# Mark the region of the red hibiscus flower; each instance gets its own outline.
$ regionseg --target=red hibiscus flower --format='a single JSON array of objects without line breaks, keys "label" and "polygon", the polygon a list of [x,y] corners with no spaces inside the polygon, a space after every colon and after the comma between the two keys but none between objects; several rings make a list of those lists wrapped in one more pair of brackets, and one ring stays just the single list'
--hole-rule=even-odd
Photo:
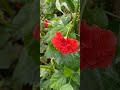
[{"label": "red hibiscus flower", "polygon": [[39,43],[40,41],[40,23],[38,23],[34,29],[33,31],[33,35],[34,39],[36,39]]},{"label": "red hibiscus flower", "polygon": [[54,47],[57,49],[63,54],[73,53],[78,51],[78,41],[74,39],[70,38],[66,37],[68,38],[64,38],[60,32],[56,32],[55,36],[53,37],[51,41]]},{"label": "red hibiscus flower", "polygon": [[103,67],[110,66],[112,64],[112,60],[115,52],[116,42],[116,38],[112,32],[108,30],[100,29],[102,28],[97,27],[97,25],[94,25],[90,26],[85,23],[87,22],[81,22],[80,33],[81,33],[80,38],[81,39],[80,44],[80,66],[81,70],[88,68],[94,69],[98,67]]},{"label": "red hibiscus flower", "polygon": [[45,19],[44,22],[44,28],[48,28],[49,24],[50,24],[49,20]]}]

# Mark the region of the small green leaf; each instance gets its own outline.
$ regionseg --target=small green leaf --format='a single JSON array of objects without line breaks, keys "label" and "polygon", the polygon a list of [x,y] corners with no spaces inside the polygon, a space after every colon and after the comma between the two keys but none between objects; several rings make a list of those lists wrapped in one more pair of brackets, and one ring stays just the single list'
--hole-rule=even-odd
[{"label": "small green leaf", "polygon": [[75,7],[72,1],[73,0],[65,0],[67,4],[67,5],[72,12],[76,11],[75,10]]},{"label": "small green leaf", "polygon": [[41,90],[48,90],[48,89],[50,82],[49,80],[42,81],[41,79],[42,84],[41,82],[40,85],[40,87],[45,89],[38,89]]},{"label": "small green leaf", "polygon": [[74,90],[70,83],[64,85],[59,89],[62,90]]},{"label": "small green leaf", "polygon": [[62,4],[69,12],[70,10],[67,4],[65,3],[67,2],[63,2]]},{"label": "small green leaf", "polygon": [[64,67],[64,74],[67,78],[68,77],[72,76],[73,73],[72,70],[66,67]]},{"label": "small green leaf", "polygon": [[48,58],[53,58],[54,54],[56,51],[56,49],[52,46],[54,45],[49,45],[47,48],[47,49],[44,56],[46,56]]},{"label": "small green leaf", "polygon": [[59,73],[57,73],[53,75],[50,80],[50,86],[51,88],[59,90],[66,82],[66,80],[65,76]]},{"label": "small green leaf", "polygon": [[76,82],[77,82],[77,79],[74,77],[71,78],[71,79]]},{"label": "small green leaf", "polygon": [[80,77],[80,67],[77,72]]},{"label": "small green leaf", "polygon": [[56,0],[56,8],[63,13],[61,9],[61,5],[59,1],[60,0]]},{"label": "small green leaf", "polygon": [[46,75],[49,71],[49,69],[41,68],[40,69],[40,77],[42,77]]},{"label": "small green leaf", "polygon": [[72,38],[76,39],[76,35],[74,32],[70,33],[69,37],[70,36]]}]

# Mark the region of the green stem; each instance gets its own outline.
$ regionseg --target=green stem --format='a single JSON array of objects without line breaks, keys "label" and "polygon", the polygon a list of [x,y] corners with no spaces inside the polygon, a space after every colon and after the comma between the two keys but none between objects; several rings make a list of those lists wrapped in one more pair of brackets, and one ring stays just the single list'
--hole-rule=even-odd
[{"label": "green stem", "polygon": [[[70,27],[69,25],[71,25],[71,24],[73,21],[72,19],[72,21],[68,23],[68,26],[67,24],[65,28],[69,29],[68,30],[67,33],[65,37],[67,37],[70,31],[73,27],[73,26]],[[69,26],[70,28],[68,28]],[[64,30],[64,29],[63,28],[63,30]]]},{"label": "green stem", "polygon": [[46,65],[47,65],[47,62],[43,61],[45,60],[40,60],[40,62],[41,62]]},{"label": "green stem", "polygon": [[55,71],[54,60],[54,58],[51,58],[51,62],[53,70]]},{"label": "green stem", "polygon": [[40,68],[43,68],[50,69],[50,66],[40,65]]},{"label": "green stem", "polygon": [[[69,27],[69,26],[73,21],[73,20],[69,22],[61,31],[65,30],[64,29]],[[67,32],[68,34],[69,30],[69,28]],[[66,33],[66,35],[65,38],[67,35]]]},{"label": "green stem", "polygon": [[105,11],[107,14],[113,17],[120,19],[120,17],[110,12],[106,11]]},{"label": "green stem", "polygon": [[67,37],[70,30],[67,26],[67,30],[68,29],[66,36],[64,37]]},{"label": "green stem", "polygon": [[72,76],[71,76],[69,81],[69,85],[70,84]]}]

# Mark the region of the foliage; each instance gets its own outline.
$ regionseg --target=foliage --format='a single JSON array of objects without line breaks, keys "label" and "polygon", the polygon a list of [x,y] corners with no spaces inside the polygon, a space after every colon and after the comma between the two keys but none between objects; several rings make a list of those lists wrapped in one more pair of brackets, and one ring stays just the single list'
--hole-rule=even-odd
[{"label": "foliage", "polygon": [[[79,27],[78,29],[80,16],[79,14],[80,12],[80,6],[78,2],[81,2],[78,0],[41,0],[40,7],[41,12],[40,17],[40,57],[40,85],[41,90],[79,90],[80,86],[80,75],[79,77],[80,69],[80,54],[79,56],[80,51],[78,49],[78,52],[69,54],[63,54],[56,49],[51,42],[51,40],[57,31],[61,32],[65,37],[68,32],[68,37],[75,39],[79,41]],[[51,22],[50,23],[46,29],[44,26],[44,20],[47,19]]]}]

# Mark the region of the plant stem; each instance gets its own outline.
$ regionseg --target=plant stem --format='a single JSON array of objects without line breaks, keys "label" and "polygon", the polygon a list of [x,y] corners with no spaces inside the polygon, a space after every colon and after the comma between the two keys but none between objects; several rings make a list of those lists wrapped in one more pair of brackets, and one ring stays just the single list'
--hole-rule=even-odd
[{"label": "plant stem", "polygon": [[65,37],[67,37],[69,32],[71,28],[67,28],[70,27],[68,26],[72,24],[71,23],[73,22],[73,20],[67,24],[64,28],[66,28],[68,29],[67,33]]},{"label": "plant stem", "polygon": [[41,62],[46,65],[47,65],[47,62],[46,62],[42,60],[39,61]]},{"label": "plant stem", "polygon": [[55,72],[54,60],[54,58],[52,58],[51,61],[52,67]]},{"label": "plant stem", "polygon": [[44,68],[49,69],[51,68],[49,66],[41,65],[40,64],[40,68]]},{"label": "plant stem", "polygon": [[107,14],[113,17],[120,19],[120,17],[110,12],[106,11],[105,11]]},{"label": "plant stem", "polygon": [[68,29],[66,36],[64,37],[67,37],[70,30],[67,26],[67,30]]},{"label": "plant stem", "polygon": [[71,80],[72,76],[71,75],[69,82],[70,84]]}]

